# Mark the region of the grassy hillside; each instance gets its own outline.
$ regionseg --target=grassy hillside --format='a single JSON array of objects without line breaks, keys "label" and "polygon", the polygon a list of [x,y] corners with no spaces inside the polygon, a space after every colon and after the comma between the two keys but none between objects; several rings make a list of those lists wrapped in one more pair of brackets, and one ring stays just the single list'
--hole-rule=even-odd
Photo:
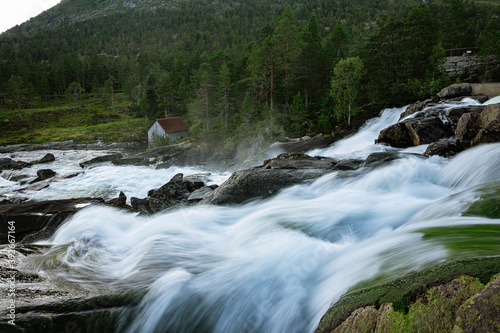
[{"label": "grassy hillside", "polygon": [[137,118],[131,115],[127,103],[118,95],[118,102],[115,108],[115,114],[109,109],[102,107],[98,102],[91,100],[85,100],[77,107],[73,104],[62,104],[44,108],[22,109],[23,121],[19,119],[18,110],[6,110],[0,111],[0,146],[14,144],[34,144],[57,141],[73,140],[77,143],[92,143],[99,140],[106,143],[123,142],[147,141],[147,130],[151,124],[146,118]]}]

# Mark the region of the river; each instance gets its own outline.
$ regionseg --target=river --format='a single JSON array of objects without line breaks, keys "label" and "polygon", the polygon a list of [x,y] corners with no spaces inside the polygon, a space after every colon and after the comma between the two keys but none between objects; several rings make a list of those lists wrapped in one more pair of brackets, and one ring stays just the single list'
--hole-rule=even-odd
[{"label": "river", "polygon": [[[138,307],[124,313],[118,332],[313,332],[325,311],[347,291],[363,281],[393,278],[447,260],[482,255],[498,255],[500,220],[463,216],[462,212],[489,187],[498,187],[500,180],[500,144],[489,144],[470,149],[450,159],[434,156],[427,159],[417,155],[427,148],[422,146],[400,151],[408,153],[404,157],[378,168],[333,172],[311,182],[290,187],[271,198],[237,206],[200,206],[178,209],[146,217],[107,207],[90,207],[82,210],[62,226],[52,238],[41,243],[55,246],[43,267],[45,276],[55,275],[91,288],[142,291],[145,295]],[[147,167],[129,167],[105,165],[88,169],[85,173],[39,192],[22,194],[37,200],[61,198],[78,192],[111,197],[122,189],[128,196],[144,197],[149,189],[160,186],[176,173],[194,174],[208,171],[197,167],[157,170]],[[385,109],[380,117],[370,120],[357,134],[311,154],[339,158],[364,158],[372,152],[397,149],[373,143],[380,130],[397,121],[404,108]],[[486,243],[476,236],[467,236],[466,229],[474,225],[492,231]],[[210,182],[222,182],[228,174],[212,172]],[[18,184],[1,180],[0,191],[17,188]],[[467,238],[471,247],[455,247],[457,237]],[[66,162],[60,169],[72,173],[72,167]],[[450,106],[475,103],[470,99]],[[430,233],[438,228],[444,232]]]}]

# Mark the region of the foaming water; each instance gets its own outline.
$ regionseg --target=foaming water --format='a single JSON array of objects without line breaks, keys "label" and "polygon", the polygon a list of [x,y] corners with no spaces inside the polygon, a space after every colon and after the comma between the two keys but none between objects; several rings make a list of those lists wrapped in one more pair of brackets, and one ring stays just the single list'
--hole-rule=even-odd
[{"label": "foaming water", "polygon": [[[5,171],[0,178],[0,194],[11,199],[18,196],[35,201],[52,200],[85,197],[98,197],[107,200],[117,196],[121,190],[129,198],[133,196],[142,198],[147,196],[149,190],[160,187],[169,181],[174,176],[180,172],[186,176],[199,175],[207,185],[220,184],[230,176],[229,172],[220,172],[195,166],[183,167],[173,166],[169,168],[156,170],[154,166],[115,166],[110,163],[100,164],[82,169],[79,164],[95,157],[110,154],[110,151],[38,151],[34,152],[16,152],[13,157],[15,160],[32,161],[40,159],[48,152],[53,153],[56,161],[50,163],[37,165],[17,171]],[[47,188],[40,190],[32,190],[26,189],[28,185],[23,185],[19,182],[6,181],[7,179],[25,174],[27,181],[34,179],[38,170],[47,168],[54,170],[57,175]],[[0,154],[0,157],[11,157],[13,154]],[[64,177],[72,174],[74,177],[66,179]]]},{"label": "foaming water", "polygon": [[379,132],[388,126],[397,122],[401,114],[407,107],[401,108],[392,108],[384,110],[379,117],[370,120],[354,135],[338,142],[328,148],[311,150],[308,154],[312,156],[320,156],[331,157],[340,159],[355,158],[366,158],[370,153],[385,151],[394,149],[387,146],[381,145],[374,145],[374,141],[378,138]]},{"label": "foaming water", "polygon": [[[385,281],[420,269],[458,255],[446,234],[476,226],[500,227],[500,220],[462,216],[462,212],[478,197],[477,189],[487,182],[500,182],[499,160],[500,144],[491,144],[468,150],[451,159],[437,157],[425,158],[409,155],[378,168],[346,172],[333,172],[311,182],[289,187],[272,198],[237,206],[199,206],[173,210],[148,217],[142,217],[107,207],[90,207],[82,210],[65,223],[52,238],[43,243],[55,245],[48,253],[30,264],[50,277],[55,276],[87,286],[124,291],[134,290],[144,296],[139,305],[123,312],[124,318],[116,332],[313,332],[325,311],[350,289],[367,280]],[[359,157],[380,149],[393,149],[368,142],[363,133],[355,140],[353,136],[321,152],[337,157],[348,152],[346,141],[365,142],[354,147]],[[473,235],[473,247],[487,253],[497,250]],[[401,110],[392,109],[385,121],[395,121]],[[373,133],[374,120],[363,129]],[[436,227],[447,228],[445,232],[431,234]],[[472,237],[465,233],[459,237]]]},{"label": "foaming water", "polygon": [[[368,172],[351,173],[347,176],[337,173],[328,174],[311,183],[294,186],[268,200],[232,207],[198,206],[142,218],[106,207],[91,207],[80,212],[62,227],[48,243],[70,246],[59,250],[59,261],[77,270],[72,273],[64,273],[67,280],[94,286],[141,290],[146,294],[141,303],[130,315],[135,320],[120,327],[118,331],[137,332],[284,332],[312,332],[328,307],[350,288],[379,274],[398,276],[447,258],[449,252],[444,244],[423,238],[420,231],[432,225],[448,226],[483,223],[485,219],[461,217],[460,211],[449,213],[445,220],[430,216],[409,222],[422,211],[443,199],[456,196],[460,189],[442,181],[456,162],[437,157],[426,159],[409,156]],[[485,179],[499,178],[496,164],[489,164],[480,171],[489,175]],[[457,160],[475,158],[477,151],[471,150],[457,156]],[[500,153],[500,143],[484,147],[491,155]],[[500,224],[497,219],[488,223]]]}]

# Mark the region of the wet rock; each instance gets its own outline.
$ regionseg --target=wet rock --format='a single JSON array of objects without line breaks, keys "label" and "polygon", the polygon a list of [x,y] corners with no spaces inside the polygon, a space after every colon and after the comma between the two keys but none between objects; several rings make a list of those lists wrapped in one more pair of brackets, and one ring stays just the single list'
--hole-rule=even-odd
[{"label": "wet rock", "polygon": [[0,244],[7,244],[8,221],[15,221],[16,237],[16,242],[31,243],[43,239],[49,238],[64,221],[82,208],[95,204],[102,203],[103,199],[88,199],[50,200],[41,202],[13,204],[7,204],[0,206]]},{"label": "wet rock", "polygon": [[123,158],[119,159],[115,159],[111,161],[113,165],[129,165],[142,166],[149,165],[149,161],[147,161],[142,158]]},{"label": "wet rock", "polygon": [[114,207],[121,208],[129,208],[129,207],[126,203],[127,199],[126,195],[122,192],[120,192],[118,197],[110,200],[106,202],[106,204]]},{"label": "wet rock", "polygon": [[120,159],[124,156],[123,155],[119,153],[115,153],[117,154],[113,154],[102,156],[96,157],[90,160],[80,163],[80,167],[84,168],[84,167],[99,163],[109,162]]},{"label": "wet rock", "polygon": [[49,153],[46,154],[46,155],[39,160],[33,163],[40,164],[42,164],[51,162],[55,161],[55,156],[53,154]]},{"label": "wet rock", "polygon": [[500,274],[494,277],[482,291],[471,298],[461,305],[457,312],[455,327],[460,329],[453,331],[468,332],[494,332],[498,330],[500,326]]},{"label": "wet rock", "polygon": [[325,170],[311,169],[269,169],[255,168],[253,169],[234,172],[231,177],[212,193],[210,194],[201,201],[202,204],[213,204],[218,205],[239,204],[251,199],[264,198],[276,194],[279,190],[291,185],[320,177],[325,173]]},{"label": "wet rock", "polygon": [[451,157],[457,154],[463,150],[454,142],[446,141],[442,142],[434,142],[430,144],[424,153],[425,156],[431,156],[436,155],[444,157]]},{"label": "wet rock", "polygon": [[465,149],[478,144],[496,142],[500,141],[500,104],[492,104],[485,107],[483,111],[480,114],[476,113],[467,113],[461,116],[458,122],[456,132],[455,130],[456,143]]},{"label": "wet rock", "polygon": [[[14,258],[16,268],[12,269],[7,265],[0,263],[0,278],[10,278],[14,271],[16,281],[15,312],[15,326],[8,324],[6,320],[0,322],[0,332],[23,332],[27,333],[50,332],[112,332],[116,331],[121,316],[128,306],[133,307],[139,303],[143,295],[139,292],[126,292],[108,287],[104,288],[88,287],[80,283],[65,281],[61,279],[38,275],[36,271],[41,258],[46,257],[55,256],[60,251],[57,247],[53,248],[43,245],[28,245],[16,244],[15,251],[6,246],[0,246],[0,257],[5,258],[10,254]],[[0,307],[7,309],[10,304],[9,290],[5,288],[0,288]],[[56,258],[51,262],[57,262]]]},{"label": "wet rock", "polygon": [[365,161],[361,159],[348,159],[346,160],[342,160],[336,163],[332,168],[332,170],[339,170],[344,171],[355,170],[361,167]]},{"label": "wet rock", "polygon": [[363,165],[365,167],[376,167],[392,162],[392,161],[400,158],[400,157],[399,153],[395,152],[377,152],[369,155],[365,161]]},{"label": "wet rock", "polygon": [[430,104],[434,102],[434,100],[432,99],[428,99],[424,101],[419,101],[408,106],[405,111],[401,113],[400,120],[423,110]]},{"label": "wet rock", "polygon": [[462,83],[458,84],[454,84],[444,88],[436,95],[439,97],[443,99],[458,97],[465,96],[470,96],[472,93],[472,86],[468,83]]},{"label": "wet rock", "polygon": [[7,179],[14,182],[17,182],[21,180],[26,179],[30,177],[29,175],[19,175],[15,176],[12,176]]},{"label": "wet rock", "polygon": [[457,127],[455,131],[455,135],[456,143],[462,147],[466,148],[471,146],[471,142],[476,136],[480,129],[480,125],[479,118],[480,120],[480,115],[476,113],[467,113],[462,115],[457,123]]},{"label": "wet rock", "polygon": [[385,143],[392,147],[403,148],[409,147],[414,145],[411,137],[407,128],[405,124],[400,122],[392,125],[381,131],[375,143]]},{"label": "wet rock", "polygon": [[332,167],[337,161],[333,159],[320,157],[312,157],[306,154],[302,153],[286,153],[278,155],[276,158],[264,161],[263,169],[328,169]]},{"label": "wet rock", "polygon": [[142,198],[131,197],[131,204],[133,211],[139,212],[143,212],[145,213],[149,212],[149,200],[148,202],[147,198],[141,199]]},{"label": "wet rock", "polygon": [[469,113],[479,114],[484,110],[485,106],[465,106],[463,107],[459,107],[451,109],[447,112],[446,117],[446,118],[450,124],[453,130],[456,130],[457,124],[458,126],[458,122],[462,115]]},{"label": "wet rock", "polygon": [[390,126],[380,132],[379,136],[376,142],[381,143],[385,143],[391,146],[401,148],[405,148],[413,146],[417,146],[423,144],[428,144],[453,135],[451,128],[443,123],[439,117],[428,117],[426,118],[411,118]]},{"label": "wet rock", "polygon": [[471,145],[473,146],[481,144],[488,143],[500,142],[500,119],[495,119],[485,127],[481,129],[473,140],[471,141]]},{"label": "wet rock", "polygon": [[202,200],[208,195],[210,194],[215,190],[211,187],[205,186],[201,188],[196,190],[191,193],[187,200],[191,202],[197,202]]},{"label": "wet rock", "polygon": [[32,164],[28,162],[20,161],[15,161],[10,158],[0,158],[0,170],[19,170],[24,168],[28,168],[32,166]]},{"label": "wet rock", "polygon": [[42,169],[37,171],[37,175],[39,180],[45,180],[54,177],[56,174],[57,173],[50,169]]},{"label": "wet rock", "polygon": [[184,180],[183,174],[176,174],[168,183],[157,189],[150,190],[147,197],[143,199],[132,197],[131,200],[132,209],[141,213],[150,215],[180,204],[188,204],[188,198],[190,197],[191,193],[204,186],[204,182],[193,182]]}]

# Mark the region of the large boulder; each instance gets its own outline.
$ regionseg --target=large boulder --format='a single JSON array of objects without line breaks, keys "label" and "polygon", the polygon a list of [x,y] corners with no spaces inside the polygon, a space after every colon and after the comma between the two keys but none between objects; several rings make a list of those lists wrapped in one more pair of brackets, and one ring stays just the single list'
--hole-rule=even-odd
[{"label": "large boulder", "polygon": [[28,168],[32,166],[32,163],[21,161],[17,161],[13,160],[10,158],[0,158],[0,170],[19,170],[24,168]]},{"label": "large boulder", "polygon": [[444,157],[451,157],[462,151],[462,149],[454,142],[448,141],[444,141],[442,142],[434,142],[430,144],[424,153],[425,156],[431,156],[436,155]]},{"label": "large boulder", "polygon": [[439,97],[443,99],[448,99],[458,97],[466,96],[470,96],[472,93],[472,86],[468,83],[461,83],[459,84],[454,84],[444,88],[436,95]]},{"label": "large boulder", "polygon": [[45,180],[54,177],[56,174],[57,173],[50,169],[42,169],[37,171],[37,175],[39,180]]},{"label": "large boulder", "polygon": [[53,154],[49,153],[46,154],[46,155],[39,160],[33,163],[40,164],[49,163],[55,161],[55,156]]},{"label": "large boulder", "polygon": [[467,113],[479,114],[484,110],[485,106],[479,105],[475,105],[473,106],[462,106],[450,109],[446,114],[446,118],[454,131],[456,130],[458,123],[458,122],[463,115]]},{"label": "large boulder", "polygon": [[455,131],[456,143],[464,149],[478,144],[496,142],[500,141],[500,104],[492,104],[487,106],[480,114],[476,113],[467,113],[461,116],[459,120]]},{"label": "large boulder", "polygon": [[15,228],[15,239],[17,243],[31,243],[43,239],[49,238],[64,221],[82,208],[95,204],[102,203],[103,199],[88,199],[51,200],[31,203],[9,204],[0,205],[0,244],[6,244],[8,241],[9,222],[14,222]]},{"label": "large boulder", "polygon": [[131,199],[131,203],[133,210],[140,212],[140,213],[150,215],[181,204],[189,204],[188,199],[193,192],[204,186],[204,182],[193,182],[184,180],[183,174],[177,174],[167,183],[158,189],[150,190],[147,197],[142,199],[133,197]]},{"label": "large boulder", "polygon": [[325,159],[313,157],[303,154],[290,153],[292,154],[281,154],[277,158],[265,161],[263,166],[235,172],[232,176],[212,193],[208,194],[201,202],[201,204],[212,204],[219,205],[238,204],[253,199],[268,197],[275,194],[280,190],[286,187],[308,180],[318,178],[330,170],[337,161],[330,159]]},{"label": "large boulder", "polygon": [[378,143],[385,143],[393,147],[404,148],[426,144],[437,141],[442,138],[448,137],[453,134],[449,126],[444,124],[439,117],[428,117],[426,118],[411,118],[395,124],[381,131],[377,140]]}]

